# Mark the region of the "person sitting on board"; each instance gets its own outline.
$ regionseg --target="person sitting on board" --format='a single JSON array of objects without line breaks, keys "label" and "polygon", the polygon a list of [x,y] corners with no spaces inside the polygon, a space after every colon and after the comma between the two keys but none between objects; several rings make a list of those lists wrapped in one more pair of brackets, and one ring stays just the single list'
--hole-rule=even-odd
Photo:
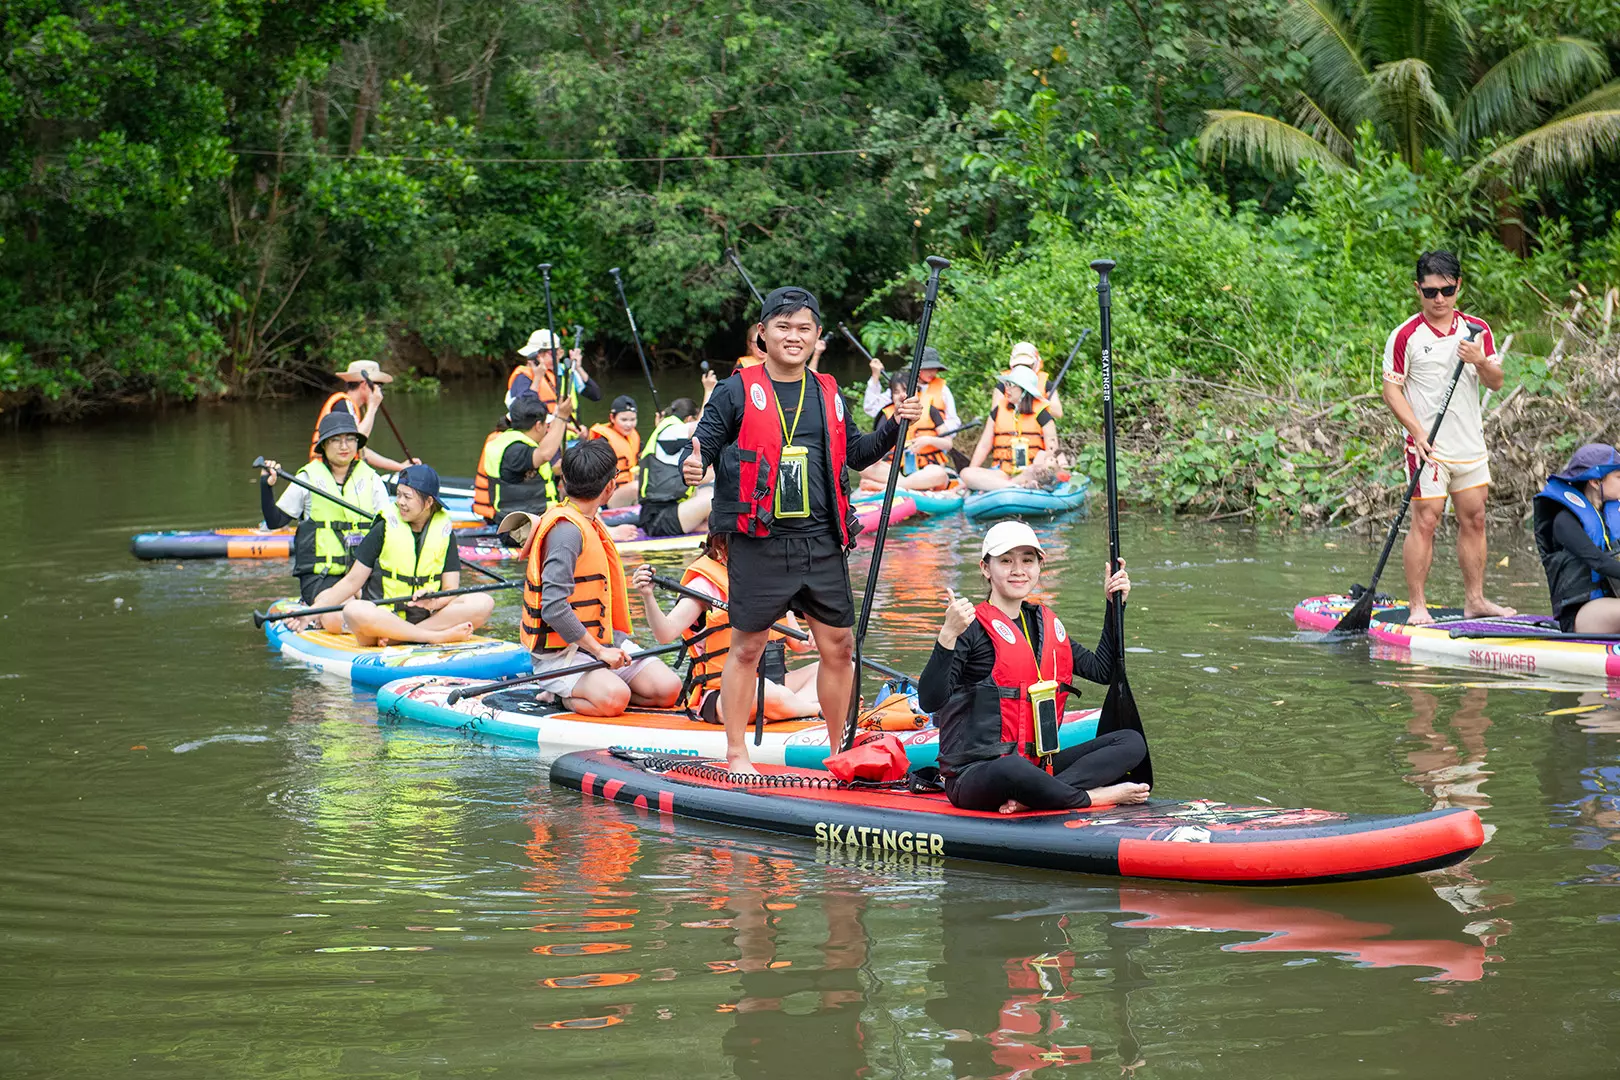
[{"label": "person sitting on board", "polygon": [[713,495],[712,475],[697,486],[688,486],[682,474],[681,462],[688,450],[699,407],[689,398],[683,397],[670,403],[641,453],[639,493],[640,504],[639,527],[649,537],[679,536],[697,531],[709,517]]},{"label": "person sitting on board", "polygon": [[[315,460],[321,422],[332,413],[349,414],[354,418],[358,431],[369,441],[383,402],[383,385],[392,381],[392,376],[384,372],[375,361],[354,361],[344,370],[335,374],[346,383],[345,389],[331,394],[320,408],[312,434],[309,457]],[[364,448],[364,461],[379,472],[396,473],[407,465],[420,463],[418,458],[403,462],[385,456],[370,448]]]},{"label": "person sitting on board", "polygon": [[1033,343],[1025,341],[1014,344],[1009,359],[1009,367],[998,376],[998,381],[992,392],[991,410],[1001,404],[1005,397],[1004,384],[1013,369],[1026,367],[1034,373],[1037,385],[1041,388],[1049,410],[1055,420],[1061,420],[1063,413],[1058,395],[1046,373],[1039,351]]},{"label": "person sitting on board", "polygon": [[1620,634],[1620,502],[1620,454],[1609,444],[1588,444],[1576,450],[1563,470],[1552,475],[1533,501],[1534,536],[1549,585],[1553,615],[1563,633]]},{"label": "person sitting on board", "polygon": [[[840,743],[852,693],[855,613],[846,554],[857,532],[844,468],[863,469],[894,447],[899,428],[893,419],[880,420],[871,434],[862,434],[832,375],[806,372],[822,328],[819,303],[807,289],[785,286],[766,296],[760,322],[766,362],[732,375],[716,389],[702,415],[682,467],[686,483],[696,485],[711,465],[715,467],[715,493],[709,531],[731,533],[727,565],[746,586],[734,593],[731,610],[732,639],[722,678],[720,714],[726,726],[728,768],[734,772],[754,772],[744,740],[757,664],[771,626],[792,608],[806,615],[821,658],[817,692],[834,746]],[[915,395],[897,405],[897,415],[915,422],[922,408]]]},{"label": "person sitting on board", "polygon": [[555,359],[552,349],[553,339],[549,329],[542,328],[533,332],[525,345],[516,351],[526,362],[516,365],[509,374],[506,395],[507,405],[524,392],[532,392],[553,412],[558,412],[557,369],[561,365],[568,376],[566,392],[561,395],[576,413],[580,394],[592,401],[601,401],[602,389],[583,367],[583,351],[577,347],[564,353],[561,335],[557,335]]},{"label": "person sitting on board", "polygon": [[[682,596],[666,615],[658,606],[651,565],[642,564],[633,574],[633,588],[640,594],[648,623],[659,644],[672,643],[683,636],[694,637],[698,631],[718,627],[692,647],[689,705],[706,722],[719,723],[719,685],[730,638],[729,615],[691,597]],[[768,721],[818,716],[816,681],[819,665],[814,663],[788,671],[785,681],[766,680],[765,710]],[[686,567],[680,583],[723,603],[728,602],[730,594],[726,555],[729,537],[724,533],[710,533],[703,554]],[[797,653],[811,652],[812,644],[782,635],[771,635],[782,638],[787,649]],[[750,704],[748,720],[752,723],[757,709],[757,686]],[[782,623],[796,631],[800,627],[790,611]]]},{"label": "person sitting on board", "polygon": [[612,449],[604,440],[581,440],[561,455],[564,499],[537,519],[527,513],[504,518],[500,530],[525,544],[527,557],[520,626],[521,641],[534,655],[537,675],[599,659],[605,667],[536,683],[536,689],[557,699],[573,712],[596,717],[621,716],[631,704],[666,708],[679,701],[682,680],[657,657],[636,658],[637,647],[631,640],[627,584],[617,548],[598,515],[613,493],[618,462]]},{"label": "person sitting on board", "polygon": [[591,425],[585,437],[606,440],[615,451],[619,464],[615,493],[608,506],[617,508],[631,505],[637,501],[637,488],[634,474],[642,451],[642,440],[637,428],[638,414],[636,401],[631,395],[618,395],[610,405],[608,422]]},{"label": "person sitting on board", "polygon": [[[1401,551],[1409,602],[1408,625],[1432,623],[1424,591],[1433,556],[1433,539],[1449,495],[1458,524],[1457,555],[1464,587],[1464,616],[1500,617],[1516,613],[1484,596],[1487,541],[1485,529],[1487,493],[1491,479],[1480,402],[1480,388],[1501,389],[1505,378],[1489,328],[1478,317],[1466,316],[1456,308],[1461,275],[1457,256],[1447,251],[1424,252],[1417,261],[1415,286],[1420,312],[1392,331],[1384,349],[1382,398],[1405,430],[1406,478],[1420,477],[1411,507],[1412,520]],[[1459,363],[1463,366],[1433,446],[1427,441]],[[1469,321],[1485,327],[1479,340],[1467,340]]]},{"label": "person sitting on board", "polygon": [[555,419],[535,394],[526,391],[511,402],[508,413],[509,427],[491,435],[485,444],[474,479],[474,513],[488,521],[498,522],[508,513],[524,511],[539,515],[558,499],[553,462],[562,446],[572,405],[566,400],[558,407]]},{"label": "person sitting on board", "polygon": [[340,580],[352,566],[354,550],[371,527],[376,515],[386,509],[391,501],[381,477],[360,457],[367,441],[350,412],[332,412],[322,419],[317,432],[317,456],[297,470],[297,478],[366,511],[362,516],[299,485],[290,485],[277,501],[273,489],[280,467],[278,461],[266,460],[261,475],[261,507],[266,526],[275,530],[297,521],[293,544],[293,574],[298,580],[301,601],[308,607],[314,596]]},{"label": "person sitting on board", "polygon": [[[949,486],[957,474],[950,467],[946,453],[952,446],[950,437],[937,435],[943,415],[939,409],[925,406],[924,416],[908,429],[906,448],[902,456],[902,474],[896,486],[905,490],[939,490]],[[861,487],[866,490],[883,490],[886,486],[895,455],[891,452],[881,461],[861,471]],[[879,419],[892,419],[896,403],[905,398],[905,377],[896,374],[890,380],[891,401],[878,412]]]},{"label": "person sitting on board", "polygon": [[373,601],[417,596],[455,589],[460,586],[460,563],[450,515],[439,500],[440,478],[429,465],[412,465],[400,473],[392,509],[385,509],[356,548],[353,565],[340,580],[312,598],[311,607],[342,606],[342,612],[318,616],[324,630],[350,632],[362,647],[404,642],[438,644],[465,640],[489,619],[495,605],[488,593],[423,599],[411,604],[382,606]]},{"label": "person sitting on board", "polygon": [[[964,486],[973,491],[991,491],[1011,486],[1044,487],[1050,484],[1055,474],[1057,443],[1055,420],[1039,390],[1039,384],[1032,368],[1017,367],[1006,373],[1003,383],[1008,394],[993,411],[990,423],[986,424],[967,467],[961,470],[960,477]],[[983,467],[987,456],[993,467]]]},{"label": "person sitting on board", "polygon": [[[1121,782],[1146,756],[1146,743],[1139,731],[1122,729],[1040,758],[1035,753],[1035,697],[1055,691],[1056,715],[1061,719],[1070,681],[1075,676],[1106,685],[1112,683],[1117,646],[1107,619],[1095,654],[1069,637],[1062,621],[1048,607],[1028,599],[1038,590],[1045,554],[1035,532],[1022,521],[1003,521],[991,527],[982,540],[980,570],[990,589],[987,600],[977,605],[951,591],[941,631],[917,685],[919,708],[931,713],[939,734],[939,760],[947,797],[956,808],[1007,813],[1144,802],[1150,793],[1147,785]],[[1105,596],[1129,597],[1130,581],[1122,559],[1117,570],[1106,577]]]}]

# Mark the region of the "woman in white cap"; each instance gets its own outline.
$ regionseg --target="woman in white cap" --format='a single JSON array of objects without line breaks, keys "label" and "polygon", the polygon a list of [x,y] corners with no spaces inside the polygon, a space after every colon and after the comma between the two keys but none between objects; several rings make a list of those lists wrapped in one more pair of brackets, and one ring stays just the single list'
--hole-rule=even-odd
[{"label": "woman in white cap", "polygon": [[[564,394],[576,413],[580,394],[592,401],[600,401],[602,394],[600,387],[583,369],[583,351],[577,347],[565,352],[559,335],[554,343],[550,330],[542,328],[533,332],[527,342],[516,352],[526,359],[509,373],[506,395],[508,408],[516,397],[526,392],[533,392],[550,412],[556,412],[558,403],[556,369],[558,360],[565,362],[570,370],[569,386]],[[555,360],[552,350],[555,343]]]},{"label": "woman in white cap", "polygon": [[318,459],[317,447],[321,422],[331,413],[346,413],[352,416],[361,436],[364,461],[377,471],[391,473],[398,472],[410,464],[419,464],[421,460],[415,458],[403,462],[387,457],[364,445],[364,440],[369,440],[383,401],[383,386],[392,381],[392,376],[383,371],[375,360],[353,361],[345,370],[334,373],[346,384],[344,390],[332,393],[324,402],[317,416],[309,453],[310,460]]},{"label": "woman in white cap", "polygon": [[1051,482],[1056,464],[1057,438],[1054,417],[1045,398],[1040,395],[1037,379],[1031,368],[1017,367],[1006,374],[1007,396],[993,409],[990,422],[986,424],[967,467],[960,471],[961,482],[972,491],[989,491],[1010,486],[1041,487]]},{"label": "woman in white cap", "polygon": [[[1138,731],[1123,728],[1054,754],[1037,745],[1038,714],[1043,704],[1061,718],[1075,676],[1106,685],[1112,681],[1118,648],[1108,619],[1095,653],[1073,641],[1053,610],[1028,599],[1039,587],[1045,552],[1033,530],[1024,522],[1004,521],[992,526],[982,541],[980,570],[989,587],[988,599],[977,605],[951,592],[938,640],[918,682],[920,708],[932,713],[940,732],[939,760],[948,799],[962,809],[1010,813],[1144,802],[1149,793],[1148,785],[1120,782],[1144,759],[1147,745]],[[1105,596],[1129,597],[1130,581],[1123,562],[1106,579]]]},{"label": "woman in white cap", "polygon": [[1051,385],[1037,347],[1032,342],[1020,341],[1013,346],[1010,356],[1008,369],[1001,374],[992,395],[992,409],[1000,405],[1005,398],[1003,385],[1013,370],[1022,367],[1027,368],[1033,372],[1054,420],[1061,420],[1063,411],[1057,392]]}]

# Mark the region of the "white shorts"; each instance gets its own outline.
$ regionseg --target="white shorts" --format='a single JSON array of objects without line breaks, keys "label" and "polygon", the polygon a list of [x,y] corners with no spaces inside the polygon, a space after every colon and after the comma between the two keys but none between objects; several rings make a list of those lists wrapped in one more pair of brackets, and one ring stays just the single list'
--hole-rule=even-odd
[{"label": "white shorts", "polygon": [[[593,659],[589,654],[574,645],[566,649],[539,653],[534,657],[534,673],[538,674],[588,663]],[[553,693],[560,699],[571,695],[578,682],[587,672],[579,672],[532,684],[537,691]],[[609,671],[627,684],[648,665],[661,663],[659,656],[636,658],[627,666]],[[632,653],[639,651],[639,647],[627,640],[621,648]]]},{"label": "white shorts", "polygon": [[[1492,481],[1487,460],[1466,464],[1453,464],[1431,459],[1422,462],[1418,485],[1414,499],[1442,499],[1453,493],[1472,488],[1487,485]],[[1419,463],[1415,452],[1408,448],[1405,455],[1407,479],[1411,479],[1413,470]]]}]

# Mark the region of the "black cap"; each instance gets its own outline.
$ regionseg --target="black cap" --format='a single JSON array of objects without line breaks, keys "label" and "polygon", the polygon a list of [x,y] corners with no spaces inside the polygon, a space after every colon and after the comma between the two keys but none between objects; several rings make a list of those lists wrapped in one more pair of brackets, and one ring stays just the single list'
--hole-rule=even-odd
[{"label": "black cap", "polygon": [[627,411],[638,411],[635,399],[629,395],[620,395],[612,401],[609,411],[610,416]]},{"label": "black cap", "polygon": [[351,434],[358,436],[359,447],[363,449],[367,441],[366,436],[360,431],[353,415],[346,411],[341,412],[333,411],[321,419],[318,426],[316,439],[317,449],[329,438],[340,435]]},{"label": "black cap", "polygon": [[438,500],[440,489],[440,480],[436,470],[426,464],[415,464],[403,469],[398,475],[397,485],[409,487],[423,497]]},{"label": "black cap", "polygon": [[821,314],[818,301],[814,294],[800,287],[789,286],[772,290],[764,299],[760,319],[762,323],[777,315],[788,314],[805,309],[810,311],[818,326],[821,325]]},{"label": "black cap", "polygon": [[526,431],[547,418],[549,413],[545,405],[536,394],[527,391],[515,397],[508,409],[508,415],[514,428],[521,431]]}]

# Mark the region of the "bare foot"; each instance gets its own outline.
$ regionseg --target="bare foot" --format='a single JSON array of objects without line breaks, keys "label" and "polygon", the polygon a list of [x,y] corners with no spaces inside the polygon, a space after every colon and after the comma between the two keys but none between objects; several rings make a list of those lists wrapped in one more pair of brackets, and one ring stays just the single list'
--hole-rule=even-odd
[{"label": "bare foot", "polygon": [[1414,604],[1410,606],[1406,624],[1412,626],[1428,625],[1434,623],[1434,619],[1428,610],[1425,604]]},{"label": "bare foot", "polygon": [[750,775],[761,775],[748,756],[746,751],[738,755],[727,754],[726,767],[727,771],[733,774]]},{"label": "bare foot", "polygon": [[1516,609],[1497,604],[1488,600],[1483,599],[1476,604],[1465,604],[1464,615],[1469,618],[1492,617],[1504,617],[1518,614]]},{"label": "bare foot", "polygon": [[440,631],[427,632],[425,635],[429,643],[439,644],[463,641],[474,635],[474,625],[470,622],[463,622]]},{"label": "bare foot", "polygon": [[1093,807],[1115,805],[1127,805],[1144,803],[1148,798],[1150,791],[1149,785],[1137,783],[1119,783],[1095,789],[1089,789],[1087,793]]},{"label": "bare foot", "polygon": [[1029,807],[1015,800],[1010,799],[999,808],[998,812],[1002,814],[1014,814],[1028,811]]}]

